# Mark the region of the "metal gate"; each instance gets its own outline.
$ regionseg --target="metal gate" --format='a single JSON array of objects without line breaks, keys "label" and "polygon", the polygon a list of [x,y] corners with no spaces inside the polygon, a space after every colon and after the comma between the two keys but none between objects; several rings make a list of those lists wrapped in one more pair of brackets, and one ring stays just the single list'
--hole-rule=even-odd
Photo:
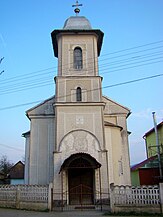
[{"label": "metal gate", "polygon": [[88,186],[81,184],[75,187],[70,189],[69,192],[69,201],[70,205],[92,205],[93,203],[93,189]]},{"label": "metal gate", "polygon": [[82,210],[102,210],[110,210],[110,196],[107,189],[103,189],[100,193],[100,191],[94,191],[90,188],[87,186],[81,185],[79,185],[73,188],[68,191],[64,192],[53,192],[53,210],[57,211],[61,211]]}]

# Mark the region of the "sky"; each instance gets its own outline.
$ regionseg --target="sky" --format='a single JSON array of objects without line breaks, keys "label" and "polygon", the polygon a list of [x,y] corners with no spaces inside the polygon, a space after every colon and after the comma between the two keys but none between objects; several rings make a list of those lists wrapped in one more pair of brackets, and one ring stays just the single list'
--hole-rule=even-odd
[{"label": "sky", "polygon": [[[143,135],[153,127],[152,111],[156,112],[156,119],[159,124],[163,119],[163,50],[163,0],[79,0],[83,5],[80,9],[80,15],[88,18],[91,24],[93,29],[99,29],[104,32],[104,38],[101,53],[99,59],[99,75],[103,77],[103,95],[107,96],[117,102],[130,109],[131,113],[127,120],[128,129],[131,133],[129,139],[130,161],[132,165],[140,162],[146,158],[146,150]],[[15,163],[24,158],[25,141],[21,134],[30,130],[30,122],[26,116],[26,111],[40,102],[54,95],[55,91],[54,77],[57,75],[57,58],[54,57],[51,38],[51,32],[55,29],[62,29],[65,21],[69,17],[75,15],[72,6],[76,0],[61,0],[63,1],[51,0],[46,1],[40,0],[7,0],[1,1],[0,8],[0,59],[4,57],[0,63],[0,158],[6,154],[11,163]],[[142,78],[145,80],[138,81],[134,81]]]}]

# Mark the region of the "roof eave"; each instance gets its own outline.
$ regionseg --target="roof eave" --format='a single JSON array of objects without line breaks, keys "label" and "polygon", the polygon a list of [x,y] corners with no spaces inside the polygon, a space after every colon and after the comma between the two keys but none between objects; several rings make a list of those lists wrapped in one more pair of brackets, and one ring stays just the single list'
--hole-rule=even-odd
[{"label": "roof eave", "polygon": [[99,57],[102,45],[104,33],[101,30],[97,29],[88,29],[90,30],[86,29],[58,29],[60,30],[55,30],[51,33],[52,41],[54,52],[55,57],[58,57],[58,47],[57,38],[59,34],[66,33],[76,33],[74,34],[83,33],[93,33],[97,35],[98,36],[98,40],[97,44],[98,48],[98,55]]}]

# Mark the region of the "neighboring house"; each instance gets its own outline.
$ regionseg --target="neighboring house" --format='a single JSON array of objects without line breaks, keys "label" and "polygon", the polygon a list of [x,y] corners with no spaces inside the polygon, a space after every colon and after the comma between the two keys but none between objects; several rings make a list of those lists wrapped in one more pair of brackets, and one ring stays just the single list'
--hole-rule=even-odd
[{"label": "neighboring house", "polygon": [[[146,132],[143,137],[145,140],[146,149],[147,159],[131,167],[131,179],[132,185],[151,185],[158,184],[161,180],[160,179],[160,175],[158,159],[158,153],[156,145],[156,138],[155,129],[153,128]],[[159,144],[161,159],[162,169],[163,167],[163,121],[157,125],[158,136]]]},{"label": "neighboring house", "polygon": [[[151,129],[147,132],[145,134],[143,137],[145,139],[145,143],[146,147],[147,158],[151,158],[149,157],[157,155],[156,138],[155,133],[155,129],[153,128]],[[163,153],[163,121],[161,122],[157,125],[157,127],[158,137],[160,150],[160,154]]]},{"label": "neighboring house", "polygon": [[20,161],[16,163],[10,170],[9,175],[10,183],[11,185],[20,184],[24,184],[24,171],[25,165]]},{"label": "neighboring house", "polygon": [[[131,167],[131,181],[132,185],[138,186],[139,185],[154,185],[160,183],[159,174],[158,158],[157,156],[153,156]],[[162,155],[162,159],[163,161],[163,157]]]}]

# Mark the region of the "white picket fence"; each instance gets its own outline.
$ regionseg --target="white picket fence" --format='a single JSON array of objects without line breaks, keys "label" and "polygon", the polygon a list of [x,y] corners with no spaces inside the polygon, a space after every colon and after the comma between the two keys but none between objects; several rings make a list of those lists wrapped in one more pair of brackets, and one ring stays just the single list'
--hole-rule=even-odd
[{"label": "white picket fence", "polygon": [[[131,211],[140,212],[160,213],[163,208],[163,182],[158,186],[136,186],[138,187],[130,186],[117,186],[111,185],[110,190],[110,205],[107,202],[107,207],[113,212],[119,212],[123,211],[127,212]],[[54,198],[52,189],[53,185],[52,183],[48,185],[0,185],[0,207],[7,207],[20,209],[41,210],[45,210],[47,209],[52,210],[53,206],[53,202]],[[101,195],[102,198],[106,198],[106,196]]]},{"label": "white picket fence", "polygon": [[47,185],[4,185],[0,185],[0,206],[3,207],[7,207],[31,209],[43,210],[48,209],[48,200],[49,186]]},{"label": "white picket fence", "polygon": [[161,204],[163,201],[161,201],[161,196],[160,196],[163,190],[160,184],[160,186],[155,185],[157,186],[111,186],[111,193],[110,197],[111,201],[111,208],[113,212],[124,211],[152,212],[156,212],[160,213],[161,211],[160,206],[161,208]]},{"label": "white picket fence", "polygon": [[136,186],[138,187],[132,186],[115,186],[114,189],[114,204],[119,205],[127,204],[140,205],[151,205],[149,204],[158,205],[159,203],[159,186]]}]

